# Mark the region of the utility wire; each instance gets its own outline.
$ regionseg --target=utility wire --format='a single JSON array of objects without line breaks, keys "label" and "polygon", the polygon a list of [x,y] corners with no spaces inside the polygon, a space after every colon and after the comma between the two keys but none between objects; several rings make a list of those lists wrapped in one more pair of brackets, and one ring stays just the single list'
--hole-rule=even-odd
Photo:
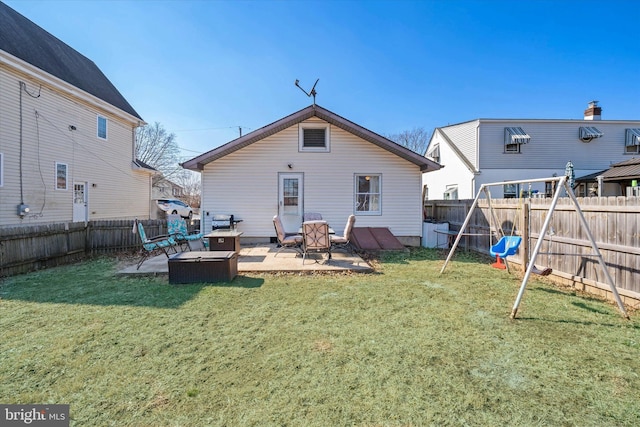
[{"label": "utility wire", "polygon": [[250,130],[253,129],[248,127],[242,126],[229,126],[225,127],[215,127],[209,128],[189,129],[180,129],[172,131],[174,132],[185,132],[200,131],[215,130],[236,129],[246,129]]}]

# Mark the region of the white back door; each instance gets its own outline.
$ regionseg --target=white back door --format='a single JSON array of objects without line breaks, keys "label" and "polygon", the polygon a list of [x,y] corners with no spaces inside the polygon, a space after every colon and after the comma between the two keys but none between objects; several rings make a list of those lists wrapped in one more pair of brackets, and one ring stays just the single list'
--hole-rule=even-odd
[{"label": "white back door", "polygon": [[301,225],[302,221],[303,189],[303,173],[279,173],[279,179],[278,202],[278,214],[282,221],[286,233],[297,233]]},{"label": "white back door", "polygon": [[73,222],[86,222],[88,219],[88,211],[87,194],[86,190],[87,186],[85,182],[74,182],[73,197]]}]

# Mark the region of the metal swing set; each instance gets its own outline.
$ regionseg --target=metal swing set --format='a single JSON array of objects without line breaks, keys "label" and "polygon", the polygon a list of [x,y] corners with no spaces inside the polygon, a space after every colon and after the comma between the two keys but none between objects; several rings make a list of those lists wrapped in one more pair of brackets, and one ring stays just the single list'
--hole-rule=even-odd
[{"label": "metal swing set", "polygon": [[[595,256],[599,262],[619,309],[625,318],[630,319],[604,260],[577,200],[567,180],[567,176],[556,177],[525,180],[520,180],[482,184],[449,252],[440,274],[443,274],[460,241],[463,236],[478,235],[465,233],[474,212],[482,195],[486,197],[492,222],[497,223],[492,207],[489,188],[493,186],[502,186],[512,184],[522,184],[538,182],[556,182],[555,189],[552,201],[539,234],[540,235],[530,258],[526,264],[526,270],[517,296],[510,315],[511,319],[515,319],[529,279],[532,273],[537,274],[550,273],[550,269],[540,270],[534,265],[539,254],[548,229],[560,195],[563,189],[570,198],[577,213],[584,231],[590,242]],[[513,255],[517,249],[519,242],[515,243],[514,236],[505,236],[503,230],[499,227],[502,237],[503,247],[496,245],[492,246],[492,253],[494,257],[501,248],[507,250],[497,254],[505,254],[504,258],[508,270],[508,264],[506,260],[506,255]],[[578,255],[583,256],[583,254],[560,254],[564,256]],[[500,263],[497,258],[496,263]]]}]

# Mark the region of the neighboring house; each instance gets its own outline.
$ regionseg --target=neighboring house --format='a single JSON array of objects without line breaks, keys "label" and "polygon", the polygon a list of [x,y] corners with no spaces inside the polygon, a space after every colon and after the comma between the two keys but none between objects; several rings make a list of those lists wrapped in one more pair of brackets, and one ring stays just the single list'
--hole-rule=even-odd
[{"label": "neighboring house", "polygon": [[154,183],[152,189],[152,200],[165,199],[181,199],[184,195],[184,189],[179,185],[174,183],[169,180],[165,179],[161,179]]},{"label": "neighboring house", "polygon": [[314,104],[255,131],[183,163],[184,168],[201,172],[202,194],[201,211],[204,232],[210,230],[213,215],[230,214],[243,221],[238,225],[244,239],[267,241],[276,236],[272,220],[274,215],[280,214],[287,232],[296,232],[301,225],[303,212],[318,212],[340,234],[350,214],[356,215],[356,227],[386,227],[406,245],[419,245],[422,231],[421,173],[439,169],[438,164],[369,130]]},{"label": "neighboring house", "polygon": [[0,2],[0,226],[37,223],[123,218],[148,218],[151,210],[151,176],[157,171],[134,158],[135,128],[144,124],[143,120],[93,62],[4,4]]},{"label": "neighboring house", "polygon": [[[630,159],[614,164],[608,169],[588,175],[576,178],[575,194],[579,196],[640,196],[640,158],[634,158]],[[637,136],[640,142],[640,132]]]},{"label": "neighboring house", "polygon": [[[443,168],[423,177],[428,189],[428,199],[473,199],[482,184],[506,181],[542,178],[564,175],[566,165],[570,160],[574,166],[575,177],[598,173],[616,163],[640,154],[640,120],[601,120],[601,108],[593,101],[585,111],[584,120],[508,119],[479,119],[435,129],[426,151],[427,157],[441,164]],[[553,194],[551,182],[519,185],[509,185],[491,190],[494,198],[513,197],[530,191],[541,196]]]}]

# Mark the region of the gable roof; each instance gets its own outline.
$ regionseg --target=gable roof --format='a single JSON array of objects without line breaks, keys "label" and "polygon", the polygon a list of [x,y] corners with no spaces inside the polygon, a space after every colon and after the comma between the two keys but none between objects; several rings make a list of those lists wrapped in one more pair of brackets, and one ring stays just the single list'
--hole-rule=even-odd
[{"label": "gable roof", "polygon": [[100,99],[141,120],[139,115],[95,64],[95,63],[43,29],[15,11],[0,1],[0,49]]},{"label": "gable roof", "polygon": [[192,170],[202,170],[205,165],[265,138],[313,117],[316,117],[361,138],[390,152],[420,167],[420,171],[427,172],[439,169],[439,164],[367,129],[315,104],[314,104],[292,114],[214,149],[181,164],[184,168]]},{"label": "gable roof", "polygon": [[134,168],[142,170],[145,170],[154,173],[159,173],[159,171],[155,168],[142,161],[141,160],[136,158],[132,163],[133,163]]},{"label": "gable roof", "polygon": [[433,132],[426,149],[427,153],[431,148],[432,143],[437,132],[442,138],[449,147],[458,157],[465,165],[470,172],[474,173],[478,173],[478,170],[475,166],[460,149],[450,138],[445,132],[442,128],[435,128],[434,132]]}]

